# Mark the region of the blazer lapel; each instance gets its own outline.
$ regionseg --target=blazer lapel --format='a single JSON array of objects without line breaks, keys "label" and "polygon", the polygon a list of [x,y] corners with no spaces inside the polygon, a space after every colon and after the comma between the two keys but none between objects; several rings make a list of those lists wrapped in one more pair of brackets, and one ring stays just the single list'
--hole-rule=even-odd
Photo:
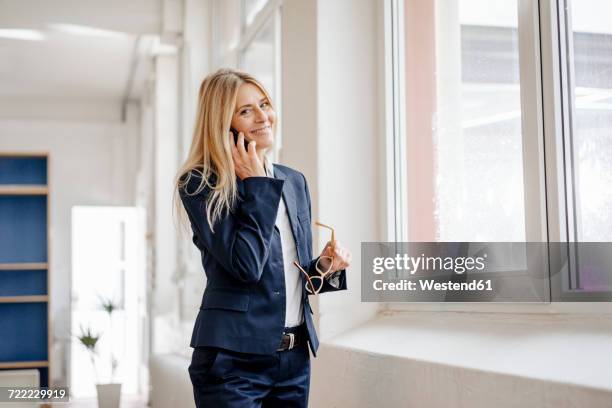
[{"label": "blazer lapel", "polygon": [[[279,168],[275,165],[273,165],[274,177],[286,181],[283,185],[282,196],[284,200],[296,247],[298,262],[307,270],[308,270],[310,259],[310,254],[303,254],[304,250],[301,244],[297,230],[298,221],[297,216],[297,206],[296,195],[293,184],[288,182],[286,174]],[[302,300],[308,304],[308,296],[304,284],[306,283],[306,279],[300,271],[302,294]],[[307,315],[306,319],[310,318],[309,312],[304,307],[304,311]]]},{"label": "blazer lapel", "polygon": [[301,250],[300,239],[297,229],[298,222],[297,215],[297,207],[296,196],[293,185],[287,181],[287,175],[279,168],[275,165],[273,165],[273,169],[275,178],[285,181],[282,192],[282,197],[283,197],[290,222],[292,233],[295,241],[298,254],[298,259],[302,264]]}]

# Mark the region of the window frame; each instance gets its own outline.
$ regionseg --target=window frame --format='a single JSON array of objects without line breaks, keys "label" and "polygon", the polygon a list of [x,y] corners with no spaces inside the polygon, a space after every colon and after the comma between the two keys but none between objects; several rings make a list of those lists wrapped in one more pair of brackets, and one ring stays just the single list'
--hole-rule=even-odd
[{"label": "window frame", "polygon": [[[552,107],[549,121],[545,122],[550,126],[547,134],[551,137],[545,141],[553,146],[556,152],[555,157],[550,158],[551,165],[547,167],[547,171],[556,173],[559,188],[556,194],[549,194],[549,200],[553,205],[548,208],[551,228],[551,241],[567,243],[564,253],[551,258],[551,262],[563,262],[568,264],[567,275],[556,274],[551,280],[552,296],[553,300],[572,302],[609,301],[612,295],[612,291],[584,292],[577,288],[579,284],[579,274],[577,258],[577,246],[578,238],[576,224],[576,207],[578,202],[575,198],[577,183],[574,172],[573,141],[573,119],[575,115],[573,87],[575,80],[573,61],[574,61],[573,33],[567,23],[571,18],[571,0],[540,0],[542,12],[551,17],[545,22],[551,26],[546,26],[551,36],[550,42],[557,53],[545,62],[549,64],[550,76],[556,75],[545,89],[544,96],[547,105]],[[556,167],[552,165],[553,160],[557,162]],[[548,183],[554,183],[553,179]]]},{"label": "window frame", "polygon": [[[575,269],[570,268],[570,273],[550,275],[550,271],[567,261],[573,262],[568,224],[572,209],[569,200],[572,186],[566,173],[572,170],[566,164],[564,154],[571,132],[571,98],[567,72],[571,64],[567,57],[568,48],[563,7],[565,0],[518,0],[518,22],[522,128],[526,242],[565,242],[560,253],[550,253],[546,265],[549,272],[550,302],[526,303],[407,303],[385,302],[380,304],[383,311],[447,311],[470,312],[530,313],[612,313],[612,302],[598,303],[604,297],[609,300],[609,293],[573,293],[562,290],[575,280]],[[386,141],[383,173],[386,185],[386,218],[385,239],[389,241],[407,241],[409,226],[403,220],[408,212],[401,197],[407,197],[405,189],[406,172],[405,141],[403,137],[406,119],[403,115],[405,103],[405,79],[403,75],[403,0],[387,0],[384,5],[383,22],[385,55],[384,84],[384,114]]]},{"label": "window frame", "polygon": [[244,66],[243,55],[268,22],[273,18],[274,24],[275,47],[274,76],[274,93],[273,98],[277,116],[277,120],[274,150],[269,158],[275,162],[279,159],[282,146],[282,72],[282,6],[283,0],[267,0],[263,8],[259,10],[250,24],[246,25],[245,0],[239,0],[239,15],[237,19],[240,28],[239,39],[236,45],[228,50],[219,50],[220,38],[220,27],[223,23],[219,17],[219,6],[218,1],[212,1],[212,52],[213,70],[225,66],[232,66],[242,70]]}]

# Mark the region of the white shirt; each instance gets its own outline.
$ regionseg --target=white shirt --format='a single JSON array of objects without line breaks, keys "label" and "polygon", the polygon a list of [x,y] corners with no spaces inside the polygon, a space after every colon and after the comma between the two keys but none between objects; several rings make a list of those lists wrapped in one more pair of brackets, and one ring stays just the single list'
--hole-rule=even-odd
[{"label": "white shirt", "polygon": [[[275,225],[278,227],[280,234],[283,259],[285,283],[286,304],[285,319],[285,327],[291,327],[300,325],[303,321],[303,309],[302,300],[303,282],[298,269],[293,263],[293,261],[299,261],[297,255],[297,250],[290,223],[287,210],[283,198],[281,198],[279,206]],[[268,177],[274,177],[272,165],[266,157],[264,160],[264,166]]]}]

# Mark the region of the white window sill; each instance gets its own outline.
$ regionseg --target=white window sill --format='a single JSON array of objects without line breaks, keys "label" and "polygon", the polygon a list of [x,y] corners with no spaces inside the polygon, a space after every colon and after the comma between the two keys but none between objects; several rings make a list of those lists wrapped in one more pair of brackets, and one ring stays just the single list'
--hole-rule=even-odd
[{"label": "white window sill", "polygon": [[411,312],[453,312],[494,313],[525,314],[541,314],[545,315],[556,314],[585,314],[600,315],[607,314],[612,315],[612,302],[565,302],[519,303],[515,302],[509,303],[480,303],[458,302],[447,302],[443,303],[435,302],[407,303],[394,302],[396,303],[381,303],[382,311]]},{"label": "white window sill", "polygon": [[325,345],[363,352],[465,368],[526,378],[557,382],[612,391],[612,315],[519,314],[440,312],[386,312],[373,320],[325,341]]}]

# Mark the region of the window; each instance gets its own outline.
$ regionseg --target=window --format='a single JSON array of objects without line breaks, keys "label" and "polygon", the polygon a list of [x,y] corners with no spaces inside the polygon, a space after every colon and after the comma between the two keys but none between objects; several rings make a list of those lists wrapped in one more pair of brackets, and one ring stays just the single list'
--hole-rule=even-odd
[{"label": "window", "polygon": [[246,27],[253,23],[258,13],[262,11],[266,4],[268,0],[243,0],[244,13],[243,14],[244,18],[243,23]]},{"label": "window", "polygon": [[[594,0],[584,0],[578,1],[562,0],[561,28],[564,34],[562,43],[564,54],[562,81],[568,91],[564,96],[566,107],[565,147],[566,179],[569,187],[566,196],[568,242],[612,242],[612,28],[603,16],[612,11],[612,6],[609,2]],[[601,256],[605,249],[604,243],[572,246],[570,252],[570,275],[568,283],[575,293],[599,293],[612,291],[612,276],[609,262]]]},{"label": "window", "polygon": [[240,60],[240,67],[253,75],[261,81],[266,88],[271,94],[275,101],[278,99],[275,78],[277,76],[276,59],[276,38],[275,23],[276,21],[272,15],[263,25],[260,30],[242,52]]},{"label": "window", "polygon": [[[395,180],[395,212],[393,220],[396,241],[525,242],[548,242],[550,257],[530,272],[542,278],[543,269],[550,276],[552,300],[589,300],[612,299],[612,281],[609,263],[586,268],[580,255],[600,250],[593,246],[571,246],[572,241],[612,241],[612,30],[604,17],[612,5],[600,0],[577,1],[565,0],[498,0],[493,8],[487,0],[389,0],[387,23],[391,41],[391,65],[393,112],[393,167],[389,178]],[[565,126],[554,127],[558,117]]]},{"label": "window", "polygon": [[612,124],[612,26],[602,16],[612,11],[612,3],[592,0],[581,0],[570,3],[565,14],[567,27],[568,53],[568,79],[571,89],[571,120],[569,157],[571,176],[575,188],[571,198],[575,207],[573,224],[575,237],[579,241],[612,241],[612,140],[611,136]]},{"label": "window", "polygon": [[[261,82],[272,96],[277,113],[277,119],[281,120],[280,66],[281,54],[280,39],[280,1],[258,0],[215,0],[213,4],[214,26],[213,56],[216,67],[235,67],[250,73]],[[275,148],[271,155],[273,161],[277,159],[282,142],[281,127],[277,124]]]},{"label": "window", "polygon": [[404,190],[411,205],[408,209],[409,236],[412,240],[451,241],[525,241],[521,116],[517,0],[500,0],[495,8],[487,7],[487,0],[456,1],[444,3],[406,0],[404,4],[405,24],[405,39],[406,151],[408,176]]},{"label": "window", "polygon": [[213,8],[213,48],[212,52],[214,63],[217,67],[226,66],[236,66],[235,55],[235,50],[239,45],[241,33],[241,0],[216,0],[212,2]]}]

